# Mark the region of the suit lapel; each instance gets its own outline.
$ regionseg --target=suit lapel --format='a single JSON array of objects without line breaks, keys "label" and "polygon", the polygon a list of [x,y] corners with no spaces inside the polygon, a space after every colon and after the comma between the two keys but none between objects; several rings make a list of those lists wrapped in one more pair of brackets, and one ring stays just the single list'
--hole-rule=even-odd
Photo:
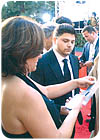
[{"label": "suit lapel", "polygon": [[70,55],[69,54],[70,63],[71,65],[74,78],[78,78],[78,64],[75,60],[77,59],[75,59]]},{"label": "suit lapel", "polygon": [[[50,69],[51,69],[55,76],[58,82],[61,82],[62,81],[63,83],[64,79],[60,66],[56,57],[53,51],[54,50],[50,50],[48,57],[48,61],[47,59],[48,62],[47,62]],[[77,66],[78,68],[77,64],[78,65],[76,61],[77,60],[73,58],[71,54],[69,57],[71,64],[73,74],[74,78],[78,78],[78,69]]]},{"label": "suit lapel", "polygon": [[[49,67],[53,70],[52,71],[57,79],[58,83],[59,82],[63,81],[63,76],[60,66],[56,57],[52,49],[49,53],[50,59],[48,56],[48,63]],[[52,59],[51,60],[51,58],[52,58]]]},{"label": "suit lapel", "polygon": [[99,51],[99,39],[98,39],[95,47],[95,51],[94,58],[96,57]]},{"label": "suit lapel", "polygon": [[86,59],[87,57],[86,61],[88,61],[89,57],[90,47],[90,43],[88,43],[86,47]]}]

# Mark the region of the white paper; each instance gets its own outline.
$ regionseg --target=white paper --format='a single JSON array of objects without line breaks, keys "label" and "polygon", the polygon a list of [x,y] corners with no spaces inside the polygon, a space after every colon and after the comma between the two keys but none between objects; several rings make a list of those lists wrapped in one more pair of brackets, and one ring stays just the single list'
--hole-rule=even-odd
[{"label": "white paper", "polygon": [[65,104],[66,108],[66,109],[72,110],[70,109],[74,109],[73,108],[76,103],[78,99],[78,97],[79,96],[84,95],[85,95],[85,98],[82,104],[85,105],[86,105],[93,95],[93,93],[94,95],[96,91],[99,87],[99,81],[96,81],[93,85],[89,86],[86,90],[85,89],[82,93],[78,94],[79,95],[77,96],[75,96],[71,99],[72,100]]},{"label": "white paper", "polygon": [[92,85],[87,88],[88,89],[84,91],[80,94],[84,94],[86,96],[85,99],[82,104],[85,105],[88,103],[91,98],[95,93],[99,87],[99,81],[96,81],[95,84]]}]

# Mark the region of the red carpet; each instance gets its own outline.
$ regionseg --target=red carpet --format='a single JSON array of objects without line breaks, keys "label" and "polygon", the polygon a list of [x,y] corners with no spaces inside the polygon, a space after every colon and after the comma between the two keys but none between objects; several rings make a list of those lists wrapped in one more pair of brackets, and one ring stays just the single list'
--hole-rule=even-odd
[{"label": "red carpet", "polygon": [[85,120],[90,118],[86,115],[89,114],[90,114],[91,103],[91,99],[85,107],[84,105],[82,109],[81,112],[82,110],[83,119],[83,123],[84,124],[80,125],[77,120],[76,125],[76,129],[74,130],[76,130],[75,134],[75,138],[89,138],[90,137],[90,133],[88,128],[89,124],[90,123],[85,122],[87,121]]},{"label": "red carpet", "polygon": [[[74,138],[89,138],[90,137],[90,133],[88,128],[89,124],[89,123],[86,122],[86,119],[89,119],[87,115],[88,114],[90,114],[91,110],[91,99],[85,107],[84,105],[82,109],[81,109],[83,117],[83,123],[84,124],[80,125],[77,120],[76,124],[76,128],[75,131],[76,129],[75,136]],[[79,73],[79,77],[83,77],[87,75],[86,67],[84,67],[80,69]],[[81,53],[79,51],[79,55],[77,51],[77,56],[80,56]]]}]

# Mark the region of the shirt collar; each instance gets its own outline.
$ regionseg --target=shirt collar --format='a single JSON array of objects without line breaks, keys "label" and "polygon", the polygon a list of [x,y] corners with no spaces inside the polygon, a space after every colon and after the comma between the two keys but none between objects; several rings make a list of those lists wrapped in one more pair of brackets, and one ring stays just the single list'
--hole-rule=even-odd
[{"label": "shirt collar", "polygon": [[96,45],[98,39],[98,35],[93,43],[93,45]]}]

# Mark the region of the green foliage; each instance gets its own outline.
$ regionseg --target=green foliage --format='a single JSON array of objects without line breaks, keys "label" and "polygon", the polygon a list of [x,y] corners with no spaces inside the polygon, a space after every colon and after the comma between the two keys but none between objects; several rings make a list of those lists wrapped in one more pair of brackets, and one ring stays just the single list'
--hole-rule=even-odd
[{"label": "green foliage", "polygon": [[23,15],[27,16],[31,16],[33,18],[37,20],[40,20],[38,19],[42,20],[41,18],[43,14],[47,12],[54,17],[55,15],[55,1],[9,1],[3,5],[1,14],[2,16],[2,20],[3,20],[10,17],[15,16]]},{"label": "green foliage", "polygon": [[78,33],[76,38],[75,45],[77,47],[83,47],[86,42],[86,41],[82,35],[81,33]]}]

